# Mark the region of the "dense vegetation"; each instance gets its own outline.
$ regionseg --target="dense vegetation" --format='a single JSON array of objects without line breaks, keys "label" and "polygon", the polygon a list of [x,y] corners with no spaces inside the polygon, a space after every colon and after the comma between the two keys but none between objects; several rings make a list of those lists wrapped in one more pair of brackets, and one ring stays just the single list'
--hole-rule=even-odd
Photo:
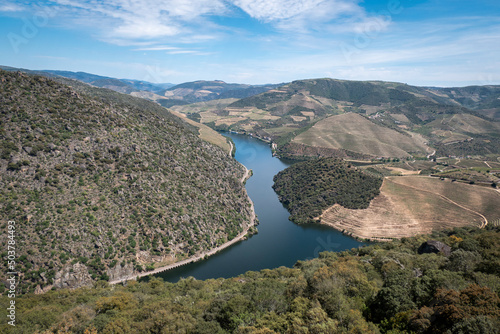
[{"label": "dense vegetation", "polygon": [[[173,262],[218,246],[241,232],[250,219],[249,201],[240,179],[243,174],[243,167],[221,149],[199,139],[196,130],[154,103],[75,82],[73,88],[44,77],[0,71],[0,214],[3,218],[0,228],[7,232],[7,219],[17,222],[17,271],[21,273],[20,293],[31,292],[37,288],[86,285],[97,279],[114,279],[139,271],[152,269],[160,263]],[[7,233],[0,233],[1,255],[1,281],[5,283]]]},{"label": "dense vegetation", "polygon": [[[151,333],[204,333],[208,334],[239,333],[255,334],[290,333],[320,333],[324,334],[347,333],[461,333],[498,333],[500,326],[500,232],[498,228],[479,229],[463,228],[432,234],[432,238],[450,246],[451,254],[418,252],[419,246],[430,238],[424,236],[368,246],[339,253],[324,252],[316,259],[298,262],[293,268],[280,268],[247,273],[236,278],[199,281],[189,277],[172,285],[154,277],[147,282],[130,282],[124,286],[107,287],[105,282],[97,282],[94,289],[51,291],[43,295],[24,295],[17,299],[17,327],[9,328],[5,321],[0,324],[0,331],[12,333]],[[0,302],[1,309],[7,308],[8,298],[2,295]]]},{"label": "dense vegetation", "polygon": [[278,173],[274,178],[273,188],[279,196],[280,200],[288,209],[291,215],[290,219],[297,223],[306,223],[321,215],[322,211],[335,204],[339,204],[350,209],[359,209],[368,207],[371,200],[377,195],[382,184],[382,179],[365,173],[346,163],[332,158],[324,158],[297,163]]}]

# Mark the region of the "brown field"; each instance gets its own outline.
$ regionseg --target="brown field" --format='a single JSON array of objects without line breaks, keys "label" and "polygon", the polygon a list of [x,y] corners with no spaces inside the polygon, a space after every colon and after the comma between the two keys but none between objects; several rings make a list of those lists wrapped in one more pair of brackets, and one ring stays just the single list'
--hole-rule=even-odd
[{"label": "brown field", "polygon": [[384,167],[386,168],[396,175],[418,175],[420,171],[418,170],[411,170],[407,168],[393,167],[387,166],[389,167]]},{"label": "brown field", "polygon": [[480,226],[500,219],[500,193],[493,189],[448,181],[442,181],[436,178],[417,176],[385,177],[381,190],[381,194],[375,198],[367,209],[359,210],[350,210],[337,205],[326,210],[321,217],[321,222],[357,237],[368,239],[385,240],[429,233],[433,230],[471,225]]},{"label": "brown field", "polygon": [[320,121],[307,131],[294,138],[294,142],[310,146],[338,149],[344,149],[355,152],[374,156],[387,157],[406,157],[410,155],[408,152],[420,152],[424,153],[433,151],[424,143],[423,138],[418,135],[405,135],[394,130],[380,126],[374,123],[360,115],[353,113],[332,116]]},{"label": "brown field", "polygon": [[476,134],[487,133],[496,133],[500,132],[500,122],[494,122],[488,121],[473,115],[467,114],[455,114],[455,115],[447,117],[441,120],[437,120],[430,123],[429,125],[435,128],[447,128],[455,132],[478,133]]},{"label": "brown field", "polygon": [[390,114],[391,117],[396,120],[400,122],[407,123],[411,123],[409,119],[408,119],[406,115],[402,114]]},{"label": "brown field", "polygon": [[169,109],[182,113],[197,113],[205,111],[223,110],[227,106],[232,103],[239,99],[232,98],[231,99],[227,99],[213,100],[204,102],[200,102],[187,105],[174,106]]},{"label": "brown field", "polygon": [[187,118],[185,114],[182,114],[172,110],[170,110],[171,113],[181,118],[188,123],[198,128],[199,132],[199,136],[200,138],[220,147],[225,151],[230,154],[232,148],[225,138],[220,134],[216,131],[205,125],[194,121]]}]

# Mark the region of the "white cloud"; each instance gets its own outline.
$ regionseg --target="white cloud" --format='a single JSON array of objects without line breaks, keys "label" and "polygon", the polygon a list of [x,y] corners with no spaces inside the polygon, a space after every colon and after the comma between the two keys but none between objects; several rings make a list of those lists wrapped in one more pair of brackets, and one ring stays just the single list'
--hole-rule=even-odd
[{"label": "white cloud", "polygon": [[233,4],[239,7],[252,17],[261,20],[269,22],[271,21],[284,20],[301,17],[308,15],[313,21],[315,18],[332,19],[340,15],[359,11],[359,7],[353,1],[345,0],[233,0]]},{"label": "white cloud", "polygon": [[143,47],[135,49],[133,50],[136,51],[158,51],[173,50],[177,50],[180,48],[169,46],[156,46],[152,47]]},{"label": "white cloud", "polygon": [[111,0],[106,2],[95,0],[84,1],[78,0],[53,0],[65,10],[67,14],[74,14],[73,19],[77,19],[79,23],[101,28],[107,31],[104,35],[107,40],[120,39],[151,39],[184,34],[189,32],[189,26],[198,21],[201,25],[204,16],[224,13],[226,9],[221,0],[158,0],[154,1],[134,0]]},{"label": "white cloud", "polygon": [[[195,43],[218,39],[222,36],[240,36],[245,33],[245,28],[232,25],[224,26],[223,20],[214,20],[215,17],[231,16],[244,20],[236,11],[238,7],[252,18],[270,24],[282,31],[298,33],[308,35],[313,32],[327,34],[343,32],[347,27],[352,30],[370,19],[357,0],[151,0],[45,0],[32,5],[23,9],[34,11],[43,8],[49,8],[57,13],[57,19],[52,23],[73,29],[89,28],[96,37],[107,42],[120,45],[135,45],[149,41],[155,44],[169,38],[175,38],[174,43]],[[0,6],[0,10],[21,10],[20,2],[10,1]]]},{"label": "white cloud", "polygon": [[4,4],[0,4],[0,12],[18,12],[23,10],[25,9],[21,6],[13,3],[2,3]]},{"label": "white cloud", "polygon": [[327,31],[332,23],[339,21],[346,24],[346,21],[356,21],[363,20],[366,16],[365,11],[358,5],[358,1],[352,0],[232,0],[233,4],[240,8],[253,18],[265,22],[273,24],[279,29],[284,30],[303,32],[307,32],[311,30],[318,31]]},{"label": "white cloud", "polygon": [[197,54],[198,52],[199,51],[189,50],[174,50],[176,51],[172,51],[166,52],[169,54]]}]

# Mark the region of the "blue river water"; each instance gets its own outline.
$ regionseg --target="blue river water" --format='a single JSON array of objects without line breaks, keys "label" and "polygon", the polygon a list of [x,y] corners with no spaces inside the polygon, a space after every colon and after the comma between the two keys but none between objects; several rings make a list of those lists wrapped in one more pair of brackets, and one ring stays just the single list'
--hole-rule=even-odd
[{"label": "blue river water", "polygon": [[258,227],[259,233],[246,240],[239,242],[204,260],[161,273],[155,275],[161,277],[166,281],[175,282],[182,277],[192,276],[198,279],[205,279],[222,277],[226,278],[237,276],[246,272],[283,266],[291,267],[299,260],[304,260],[317,257],[319,252],[326,251],[340,251],[360,247],[362,243],[329,227],[316,224],[298,225],[288,220],[289,213],[279,201],[278,197],[272,188],[274,175],[288,166],[292,163],[272,156],[270,146],[266,143],[252,137],[236,134],[225,134],[233,139],[236,146],[236,154],[235,158],[249,169],[253,170],[253,175],[246,183],[246,189],[255,206],[255,210],[260,223]]}]

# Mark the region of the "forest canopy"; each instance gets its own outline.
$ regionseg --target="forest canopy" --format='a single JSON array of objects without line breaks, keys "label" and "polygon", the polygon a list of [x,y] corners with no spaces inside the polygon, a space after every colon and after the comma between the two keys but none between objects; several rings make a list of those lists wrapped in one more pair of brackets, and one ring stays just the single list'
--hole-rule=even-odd
[{"label": "forest canopy", "polygon": [[291,215],[289,219],[299,224],[312,222],[314,217],[321,215],[322,211],[335,204],[339,204],[349,209],[360,209],[367,208],[371,200],[378,195],[382,182],[381,178],[367,174],[340,160],[332,158],[323,158],[315,160],[306,161],[295,164],[278,173],[274,178],[273,188],[279,196],[280,200],[288,209]]},{"label": "forest canopy", "polygon": [[[190,277],[175,283],[164,282],[158,278],[152,278],[147,282],[129,282],[124,285],[109,286],[104,280],[96,283],[94,288],[62,289],[41,295],[27,294],[16,298],[16,327],[12,328],[5,321],[0,324],[0,333],[205,333],[209,334],[240,333],[256,334],[289,333],[453,333],[497,333],[500,326],[500,274],[499,269],[500,231],[498,227],[490,227],[486,229],[462,228],[385,243],[379,243],[338,253],[324,252],[316,259],[297,262],[293,268],[266,269],[259,272],[248,272],[235,278],[200,281]],[[419,247],[430,239],[449,245],[451,251],[449,255],[439,252],[419,253]],[[8,296],[0,296],[0,307],[4,309],[9,305]]]}]

